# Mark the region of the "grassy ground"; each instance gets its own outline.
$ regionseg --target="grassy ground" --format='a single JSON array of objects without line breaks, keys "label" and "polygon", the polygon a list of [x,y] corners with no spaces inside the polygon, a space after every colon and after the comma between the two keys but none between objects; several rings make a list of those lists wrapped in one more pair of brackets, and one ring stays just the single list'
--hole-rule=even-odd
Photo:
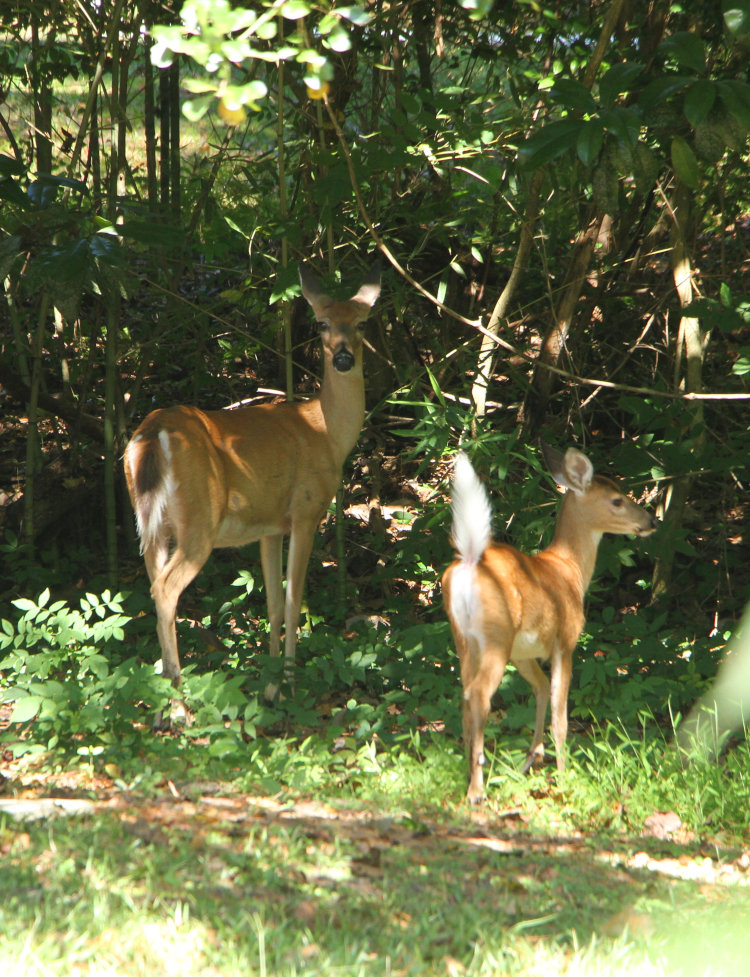
[{"label": "grassy ground", "polygon": [[[515,765],[496,755],[491,769],[489,802],[477,811],[463,805],[463,761],[454,738],[436,734],[381,752],[372,744],[278,739],[248,748],[247,766],[239,770],[236,755],[207,764],[202,742],[143,734],[179,751],[184,780],[155,779],[136,790],[137,761],[115,781],[90,765],[53,771],[45,761],[5,761],[1,772],[13,782],[13,805],[26,801],[25,817],[0,814],[4,898],[0,907],[0,965],[8,977],[24,974],[348,975],[638,974],[744,976],[750,956],[750,835],[747,831],[749,757],[745,746],[733,750],[722,767],[683,768],[664,743],[634,745],[605,732],[591,748],[582,742],[562,783],[549,768],[522,781]],[[88,801],[77,814],[53,817],[39,799],[53,795]],[[720,808],[710,801],[721,783],[726,788]]]}]

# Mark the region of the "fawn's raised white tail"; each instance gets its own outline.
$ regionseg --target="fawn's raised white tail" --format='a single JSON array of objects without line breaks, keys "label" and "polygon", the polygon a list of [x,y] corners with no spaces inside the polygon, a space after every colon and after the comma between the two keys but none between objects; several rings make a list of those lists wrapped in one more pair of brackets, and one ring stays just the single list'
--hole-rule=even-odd
[{"label": "fawn's raised white tail", "polygon": [[[259,539],[269,619],[271,655],[279,655],[282,620],[285,626],[285,655],[288,662],[294,659],[303,587],[315,532],[341,480],[343,462],[358,438],[364,419],[365,402],[362,357],[363,325],[380,293],[380,271],[376,264],[359,290],[347,301],[334,301],[323,293],[315,276],[304,266],[299,267],[302,291],[318,320],[323,350],[323,378],[319,396],[305,402],[268,404],[223,411],[205,411],[191,405],[159,409],[146,416],[125,450],[124,467],[156,610],[164,673],[178,686],[181,674],[175,626],[178,599],[217,547],[236,547]],[[282,582],[282,543],[289,536],[286,594]],[[271,698],[278,689],[269,685],[265,694]]]},{"label": "fawn's raised white tail", "polygon": [[[453,541],[458,555],[442,577],[444,601],[458,653],[463,691],[463,736],[469,764],[468,802],[477,803],[483,799],[484,732],[492,696],[501,682],[508,660],[513,662],[521,675],[530,683],[536,699],[536,723],[524,771],[543,758],[543,737],[547,707],[551,697],[552,730],[558,770],[564,769],[567,728],[567,701],[572,669],[572,655],[584,624],[583,600],[592,576],[599,542],[604,532],[647,536],[657,528],[657,520],[624,494],[611,479],[594,475],[592,464],[583,453],[572,447],[563,454],[545,446],[543,450],[548,468],[558,484],[567,488],[552,543],[536,556],[491,540],[491,509],[485,490],[464,453],[456,457],[453,485]],[[551,685],[537,659],[550,661]]]}]

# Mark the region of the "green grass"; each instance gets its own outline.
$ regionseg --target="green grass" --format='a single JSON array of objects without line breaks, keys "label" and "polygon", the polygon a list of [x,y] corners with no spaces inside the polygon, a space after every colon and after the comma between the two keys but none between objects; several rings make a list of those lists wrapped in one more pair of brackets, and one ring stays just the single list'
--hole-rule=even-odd
[{"label": "green grass", "polygon": [[[36,795],[75,784],[77,792],[99,799],[90,815],[31,822],[0,820],[4,899],[0,911],[0,961],[4,975],[29,974],[344,975],[638,974],[733,977],[746,973],[750,879],[740,851],[748,843],[748,748],[736,747],[722,767],[684,767],[669,746],[657,737],[639,746],[610,729],[575,752],[570,770],[561,781],[548,769],[523,780],[503,752],[493,756],[486,807],[472,810],[463,804],[464,770],[459,745],[447,734],[414,737],[388,749],[353,741],[334,753],[325,737],[271,740],[248,747],[246,768],[238,769],[239,755],[223,758],[224,780],[205,779],[217,768],[195,738],[161,737],[154,741],[181,747],[183,781],[152,780],[140,794],[119,789],[90,763],[54,771],[40,758],[16,761],[5,769],[20,793]],[[655,810],[673,810],[685,824],[672,841],[640,835],[644,817]],[[704,809],[699,788],[719,776],[725,781],[724,804]],[[732,821],[744,805],[745,821]]]}]

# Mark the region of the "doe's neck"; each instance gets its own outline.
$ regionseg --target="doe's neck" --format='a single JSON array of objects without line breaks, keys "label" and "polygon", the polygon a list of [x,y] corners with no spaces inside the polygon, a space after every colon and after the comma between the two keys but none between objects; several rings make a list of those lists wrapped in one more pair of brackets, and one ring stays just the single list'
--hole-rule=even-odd
[{"label": "doe's neck", "polygon": [[362,366],[360,360],[349,372],[341,373],[336,370],[332,363],[326,362],[323,379],[318,397],[324,424],[328,436],[343,461],[356,442],[362,429],[365,413],[365,396]]}]

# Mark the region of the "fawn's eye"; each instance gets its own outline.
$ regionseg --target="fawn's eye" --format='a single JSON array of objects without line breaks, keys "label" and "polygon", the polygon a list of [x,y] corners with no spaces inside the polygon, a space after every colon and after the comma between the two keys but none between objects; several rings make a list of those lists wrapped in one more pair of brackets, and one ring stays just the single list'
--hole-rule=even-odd
[{"label": "fawn's eye", "polygon": [[319,321],[317,324],[318,330],[321,332],[328,331],[330,328],[330,324],[326,321]]}]

